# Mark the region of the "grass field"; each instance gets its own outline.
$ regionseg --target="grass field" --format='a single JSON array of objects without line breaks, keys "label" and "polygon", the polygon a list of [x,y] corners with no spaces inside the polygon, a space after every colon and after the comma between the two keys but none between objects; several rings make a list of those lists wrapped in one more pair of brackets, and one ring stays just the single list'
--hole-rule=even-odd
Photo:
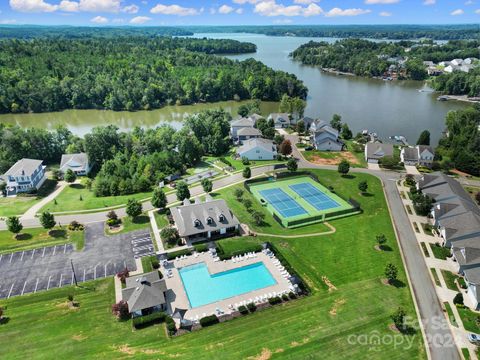
[{"label": "grass field", "polygon": [[144,214],[143,214],[133,219],[127,216],[122,218],[122,230],[120,231],[110,231],[108,227],[106,227],[106,233],[110,235],[118,234],[121,233],[125,233],[137,230],[145,229],[146,228],[150,228],[150,220],[148,215]]},{"label": "grass field", "polygon": [[[415,316],[413,305],[387,208],[379,180],[366,174],[356,174],[354,179],[341,178],[337,172],[317,171],[317,175],[332,181],[341,194],[353,196],[358,193],[357,185],[360,180],[367,180],[373,196],[359,199],[365,212],[357,216],[331,221],[338,231],[334,234],[304,238],[289,238],[257,237],[241,238],[220,240],[223,248],[232,251],[243,246],[268,241],[272,241],[312,290],[312,295],[196,332],[170,339],[166,338],[164,324],[133,331],[130,322],[118,322],[112,317],[110,307],[114,300],[114,290],[112,278],[86,284],[89,288],[77,289],[75,297],[80,304],[79,310],[70,310],[65,305],[68,287],[1,301],[0,306],[6,307],[5,315],[11,318],[8,323],[0,326],[0,337],[2,341],[2,358],[7,359],[27,358],[46,359],[58,357],[73,359],[137,358],[142,359],[174,358],[189,359],[360,359],[426,359],[420,330],[408,339],[414,342],[411,347],[405,344],[397,347],[385,343],[363,346],[354,342],[357,335],[376,336],[392,335],[401,336],[388,329],[391,322],[390,315],[401,305],[410,316]],[[383,285],[382,280],[386,263],[395,263],[399,268],[399,280],[405,284],[398,287]],[[374,251],[375,234],[385,233],[391,251]],[[321,277],[326,276],[338,289],[330,292]],[[314,229],[317,225],[296,230]],[[240,204],[232,197],[228,202]],[[293,232],[283,229],[284,234]]]},{"label": "grass field", "polygon": [[72,242],[71,243],[75,244],[77,250],[83,249],[84,245],[84,236],[83,231],[70,231],[63,229],[56,229],[52,231],[52,235],[48,234],[47,230],[40,228],[30,228],[22,231],[19,236],[19,240],[16,240],[11,232],[4,230],[0,232],[0,253],[5,253],[31,249],[46,246],[50,246]]},{"label": "grass field", "polygon": [[478,325],[477,319],[480,317],[480,313],[472,311],[467,307],[458,307],[457,309],[461,319],[464,326],[467,331],[472,332],[478,334],[480,333],[480,328]]},{"label": "grass field", "polygon": [[3,198],[5,197],[0,197],[0,217],[5,217],[17,215],[21,215],[38,202],[44,197],[53,192],[56,186],[57,182],[53,180],[47,179],[39,190],[38,192],[38,196],[22,196]]},{"label": "grass field", "polygon": [[[305,220],[307,223],[310,219],[313,221],[322,221],[327,218],[335,217],[335,212],[353,209],[353,207],[337,195],[333,193],[317,182],[307,176],[300,176],[274,181],[268,181],[250,184],[250,190],[253,195],[260,203],[262,198],[266,203],[266,207],[270,213],[275,214],[281,219],[284,226],[288,227],[290,222],[294,221]],[[285,193],[297,204],[308,213],[298,215],[286,216],[278,211],[271,203],[269,198],[265,198],[262,192],[267,191],[275,191],[279,189]],[[327,201],[333,202],[333,205],[329,205],[320,210],[316,208],[304,198],[302,194],[297,194],[290,186],[305,185],[299,190],[304,191],[306,184],[310,184],[318,191],[326,195]]]},{"label": "grass field", "polygon": [[448,289],[456,291],[459,291],[458,287],[456,283],[456,278],[457,280],[458,276],[451,272],[446,270],[441,270],[441,272],[445,282]]},{"label": "grass field", "polygon": [[45,205],[39,212],[47,211],[52,212],[68,212],[97,209],[122,205],[127,203],[128,199],[133,198],[137,200],[142,200],[151,197],[152,193],[150,192],[140,193],[129,195],[102,197],[95,197],[93,191],[89,190],[81,183],[77,184],[72,184],[68,186],[56,197],[55,201],[52,201]]},{"label": "grass field", "polygon": [[451,256],[451,254],[450,249],[444,247],[440,245],[434,244],[429,244],[433,254],[435,258],[443,260],[446,260],[446,258]]}]

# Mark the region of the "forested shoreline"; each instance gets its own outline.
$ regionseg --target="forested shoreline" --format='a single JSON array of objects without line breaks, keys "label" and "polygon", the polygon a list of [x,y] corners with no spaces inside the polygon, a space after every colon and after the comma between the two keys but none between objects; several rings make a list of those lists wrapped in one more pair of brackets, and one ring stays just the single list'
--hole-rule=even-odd
[{"label": "forested shoreline", "polygon": [[27,40],[9,39],[0,41],[0,82],[5,85],[0,88],[0,113],[37,112],[57,111],[68,109],[149,110],[172,104],[186,104],[232,100],[257,99],[276,102],[285,94],[305,98],[308,90],[294,75],[272,70],[260,62],[250,59],[240,62],[211,54],[248,53],[256,51],[254,44],[222,39],[205,39],[135,36],[125,36],[117,38],[67,39],[51,38]]}]

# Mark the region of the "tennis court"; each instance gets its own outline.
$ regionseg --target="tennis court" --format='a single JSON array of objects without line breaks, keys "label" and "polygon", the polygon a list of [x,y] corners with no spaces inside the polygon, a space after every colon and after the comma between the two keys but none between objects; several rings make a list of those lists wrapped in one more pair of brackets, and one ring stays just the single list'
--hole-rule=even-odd
[{"label": "tennis court", "polygon": [[289,185],[289,188],[293,190],[297,194],[311,205],[316,209],[320,211],[331,209],[335,208],[340,207],[340,204],[311,184],[307,182]]},{"label": "tennis court", "polygon": [[273,188],[259,191],[259,194],[277,210],[280,214],[282,216],[286,218],[307,214],[309,213],[302,207],[291,197],[280,188]]}]

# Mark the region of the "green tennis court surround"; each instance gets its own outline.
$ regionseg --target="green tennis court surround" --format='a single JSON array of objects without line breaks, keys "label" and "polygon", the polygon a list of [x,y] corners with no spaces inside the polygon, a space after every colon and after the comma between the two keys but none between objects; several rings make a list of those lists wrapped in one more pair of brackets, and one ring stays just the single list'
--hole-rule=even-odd
[{"label": "green tennis court surround", "polygon": [[285,227],[292,228],[342,217],[358,213],[361,211],[357,204],[350,203],[328,189],[308,175],[298,175],[300,176],[285,177],[281,179],[269,178],[247,182],[246,186],[254,196],[274,217],[279,222]]}]

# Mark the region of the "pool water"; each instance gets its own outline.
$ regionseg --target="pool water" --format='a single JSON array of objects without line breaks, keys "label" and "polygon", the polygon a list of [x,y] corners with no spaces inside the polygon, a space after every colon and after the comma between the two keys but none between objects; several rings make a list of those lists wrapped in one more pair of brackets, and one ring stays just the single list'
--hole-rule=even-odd
[{"label": "pool water", "polygon": [[190,305],[193,308],[208,304],[270,286],[277,284],[275,280],[262,261],[253,264],[223,272],[214,274],[210,274],[205,263],[201,263],[181,268],[179,271]]}]

